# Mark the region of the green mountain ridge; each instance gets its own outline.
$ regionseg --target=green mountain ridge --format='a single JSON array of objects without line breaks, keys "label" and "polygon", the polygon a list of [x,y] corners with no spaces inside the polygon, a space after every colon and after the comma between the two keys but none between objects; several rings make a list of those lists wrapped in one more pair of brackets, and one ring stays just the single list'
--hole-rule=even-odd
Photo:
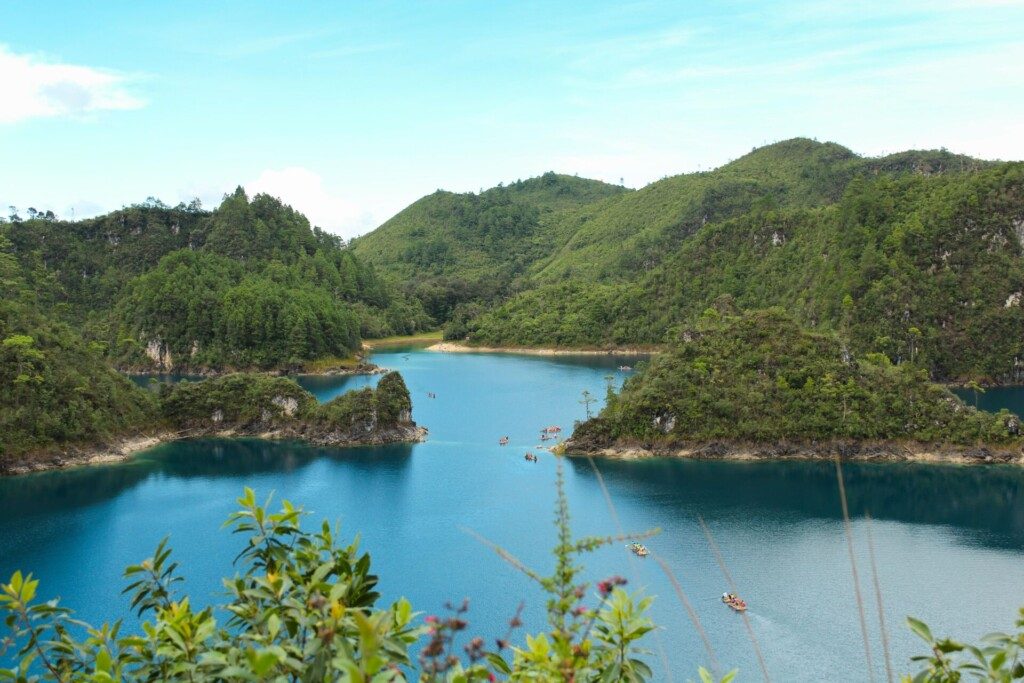
[{"label": "green mountain ridge", "polygon": [[493,188],[480,193],[459,194],[439,191],[418,200],[374,231],[353,241],[351,247],[356,256],[375,267],[392,282],[400,283],[439,323],[452,319],[459,307],[468,304],[492,304],[508,296],[537,262],[549,256],[567,236],[560,218],[608,198],[631,193],[627,189],[597,181],[550,172],[538,177]]},{"label": "green mountain ridge", "polygon": [[674,328],[693,319],[720,297],[729,297],[743,308],[785,307],[806,324],[842,332],[859,352],[884,351],[895,363],[910,359],[927,367],[936,379],[1003,381],[1019,381],[1024,321],[1021,299],[1024,294],[1024,163],[1005,163],[967,174],[878,176],[859,177],[849,183],[840,202],[812,208],[782,208],[767,199],[740,216],[705,225],[657,264],[631,281],[603,283],[583,278],[567,278],[556,284],[538,286],[479,316],[465,328],[471,341],[485,345],[534,345],[605,346],[660,343],[670,340]]},{"label": "green mountain ridge", "polygon": [[704,225],[744,214],[758,202],[769,200],[782,207],[814,207],[838,201],[852,177],[885,173],[943,173],[950,169],[980,169],[988,163],[941,151],[912,151],[876,159],[860,157],[841,145],[798,138],[762,147],[713,171],[673,176],[651,184],[616,201],[593,207],[594,211],[575,217],[578,228],[559,251],[534,271],[538,282],[553,282],[569,277],[585,277],[603,280],[624,280],[652,267]]},{"label": "green mountain ridge", "polygon": [[[912,150],[880,157],[863,157],[840,145],[798,138],[762,147],[713,171],[667,177],[636,191],[620,192],[546,213],[523,232],[515,222],[490,224],[490,233],[465,217],[464,209],[431,195],[355,244],[356,251],[405,288],[445,329],[446,338],[487,346],[557,346],[600,347],[666,343],[676,327],[691,321],[720,296],[730,296],[743,308],[787,307],[802,323],[847,335],[858,352],[884,352],[896,363],[913,358],[941,380],[1017,381],[1024,378],[1020,298],[1024,293],[1021,241],[1024,210],[1020,163],[983,161],[941,150]],[[466,245],[485,234],[494,248],[475,263],[465,247],[450,247],[447,240]],[[542,215],[539,206],[508,200],[524,216]],[[507,191],[497,188],[472,197],[482,206]]]}]

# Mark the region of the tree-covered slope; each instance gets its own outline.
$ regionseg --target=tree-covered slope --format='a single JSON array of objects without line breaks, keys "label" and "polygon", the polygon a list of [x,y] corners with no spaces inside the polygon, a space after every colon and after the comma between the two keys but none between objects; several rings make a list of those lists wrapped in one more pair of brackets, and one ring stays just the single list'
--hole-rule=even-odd
[{"label": "tree-covered slope", "polygon": [[352,248],[357,255],[386,273],[400,280],[433,276],[457,277],[469,280],[502,272],[515,274],[544,254],[543,246],[549,246],[545,228],[554,213],[573,210],[608,197],[629,193],[625,188],[578,177],[547,173],[542,176],[497,187],[478,193],[453,193],[440,190],[417,201],[370,233],[353,241]]},{"label": "tree-covered slope", "polygon": [[1006,412],[996,415],[969,408],[944,388],[929,382],[926,373],[914,364],[893,365],[881,353],[855,357],[836,335],[807,331],[778,308],[737,315],[712,309],[624,385],[619,395],[611,394],[601,414],[576,428],[568,448],[592,450],[618,445],[644,445],[698,443],[713,441],[759,443],[849,440],[908,441],[936,444],[1006,444],[1018,442],[1019,419]]},{"label": "tree-covered slope", "polygon": [[109,367],[97,345],[88,343],[70,325],[50,319],[41,309],[34,292],[24,279],[17,261],[3,250],[7,246],[0,237],[0,395],[0,471],[13,458],[24,453],[69,443],[91,442],[117,436],[153,424],[156,419],[156,407],[152,397]]},{"label": "tree-covered slope", "polygon": [[304,216],[267,194],[249,198],[240,187],[210,213],[195,205],[170,208],[155,200],[93,219],[67,223],[41,214],[0,224],[26,278],[51,316],[79,325],[86,337],[104,343],[114,361],[135,367],[260,368],[295,366],[322,357],[349,355],[360,347],[360,338],[413,332],[432,324],[419,305],[376,276],[374,269],[360,260],[338,238],[311,226]]},{"label": "tree-covered slope", "polygon": [[899,174],[910,172],[936,174],[951,170],[978,169],[986,163],[941,151],[913,151],[878,159],[860,157],[841,145],[797,138],[762,147],[713,171],[675,176],[651,184],[638,191],[561,218],[572,225],[572,236],[548,259],[538,264],[534,274],[539,282],[549,283],[571,278],[594,280],[631,280],[653,268],[703,226],[745,214],[760,203],[768,202],[781,207],[817,207],[838,201],[850,180],[858,175]]},{"label": "tree-covered slope", "polygon": [[756,201],[746,213],[701,227],[649,271],[628,282],[596,284],[586,278],[572,278],[527,292],[475,320],[468,329],[472,341],[487,345],[611,345],[660,343],[669,338],[672,328],[691,320],[724,294],[746,309],[782,305],[806,324],[844,332],[857,352],[883,351],[895,362],[914,358],[940,379],[1020,379],[1019,358],[1024,352],[1024,250],[1024,163],[1005,163],[966,173],[861,174],[849,182],[839,202],[816,207],[783,207],[770,197]]},{"label": "tree-covered slope", "polygon": [[547,173],[541,176],[476,193],[457,194],[440,190],[419,200],[370,233],[353,241],[352,248],[356,255],[396,282],[403,283],[439,322],[450,319],[456,306],[468,302],[490,302],[505,296],[515,280],[527,272],[534,263],[549,256],[569,235],[565,234],[561,217],[572,214],[582,207],[628,193],[625,188],[578,177]]}]

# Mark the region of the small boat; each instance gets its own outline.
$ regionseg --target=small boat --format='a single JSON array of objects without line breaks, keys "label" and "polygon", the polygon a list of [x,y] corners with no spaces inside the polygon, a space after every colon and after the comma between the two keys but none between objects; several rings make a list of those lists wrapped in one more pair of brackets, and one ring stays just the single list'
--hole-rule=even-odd
[{"label": "small boat", "polygon": [[649,554],[649,550],[642,544],[635,542],[626,546],[636,555],[640,557],[644,557]]},{"label": "small boat", "polygon": [[528,451],[525,455],[525,460],[535,462],[539,461],[536,455]]},{"label": "small boat", "polygon": [[632,371],[633,368],[630,366],[623,365],[618,367],[618,370],[623,372],[627,372]]},{"label": "small boat", "polygon": [[743,612],[747,610],[747,603],[734,594],[727,594],[722,595],[722,601],[732,609],[738,612]]},{"label": "small boat", "polygon": [[508,444],[509,442],[509,437],[507,436],[503,436],[499,441],[499,445],[504,446]]},{"label": "small boat", "polygon": [[542,432],[552,434],[556,434],[562,431],[561,427],[557,426],[548,426],[543,429]]}]

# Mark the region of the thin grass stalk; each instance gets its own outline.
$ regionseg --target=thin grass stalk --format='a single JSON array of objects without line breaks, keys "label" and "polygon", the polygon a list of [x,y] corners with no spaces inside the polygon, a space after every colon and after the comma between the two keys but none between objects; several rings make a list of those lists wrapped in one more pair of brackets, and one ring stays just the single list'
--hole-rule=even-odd
[{"label": "thin grass stalk", "polygon": [[471,529],[464,527],[459,527],[460,530],[471,536],[479,542],[492,550],[502,559],[516,569],[535,581],[539,583],[543,580],[539,575],[528,567],[521,561],[506,550],[497,544],[484,537]]},{"label": "thin grass stalk", "polygon": [[[593,458],[588,455],[587,459],[597,479],[617,532],[620,536],[624,535],[624,530],[601,472]],[[657,651],[664,671],[667,683],[674,683],[667,655],[661,637],[659,629],[654,629],[654,634]],[[630,564],[637,576],[642,573],[637,564],[637,559],[630,553],[629,558]]]},{"label": "thin grass stalk", "polygon": [[887,628],[884,615],[883,602],[876,564],[871,527],[872,519],[870,513],[866,513],[866,528],[870,563],[879,619],[883,652],[887,679],[888,683],[893,683],[894,680],[889,646]]},{"label": "thin grass stalk", "polygon": [[702,640],[710,661],[712,671],[716,678],[721,678],[720,668],[712,646],[696,612],[687,597],[680,583],[666,562],[657,554],[652,551],[650,555],[658,564],[669,579],[680,601],[684,606],[691,620]]},{"label": "thin grass stalk", "polygon": [[[698,515],[698,520],[718,564],[733,594],[739,594],[737,586],[729,571],[718,546],[708,526],[702,516]],[[740,614],[747,630],[748,636],[756,654],[765,682],[770,683],[770,678],[762,652],[746,611],[741,611]]]},{"label": "thin grass stalk", "polygon": [[853,578],[855,597],[857,605],[865,652],[868,669],[868,680],[873,683],[874,679],[874,672],[864,606],[859,584],[859,576],[856,564],[852,538],[852,526],[850,520],[846,492],[839,455],[835,459],[836,470],[843,517],[844,529]]}]

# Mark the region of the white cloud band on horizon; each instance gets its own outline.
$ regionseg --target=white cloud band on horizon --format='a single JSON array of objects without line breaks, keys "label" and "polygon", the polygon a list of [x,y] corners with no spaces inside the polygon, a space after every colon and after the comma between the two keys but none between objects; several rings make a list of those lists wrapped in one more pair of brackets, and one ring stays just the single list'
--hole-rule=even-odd
[{"label": "white cloud band on horizon", "polygon": [[348,239],[378,226],[372,209],[363,204],[331,193],[325,186],[323,179],[320,175],[304,167],[292,166],[279,169],[266,169],[254,180],[244,185],[250,195],[265,193],[278,198],[306,216],[312,224]]},{"label": "white cloud band on horizon", "polygon": [[5,104],[0,109],[0,124],[10,124],[36,118],[81,116],[102,110],[125,110],[141,108],[146,104],[127,90],[128,76],[114,71],[86,66],[49,61],[37,55],[15,53],[0,43],[0,92],[4,93]]}]

